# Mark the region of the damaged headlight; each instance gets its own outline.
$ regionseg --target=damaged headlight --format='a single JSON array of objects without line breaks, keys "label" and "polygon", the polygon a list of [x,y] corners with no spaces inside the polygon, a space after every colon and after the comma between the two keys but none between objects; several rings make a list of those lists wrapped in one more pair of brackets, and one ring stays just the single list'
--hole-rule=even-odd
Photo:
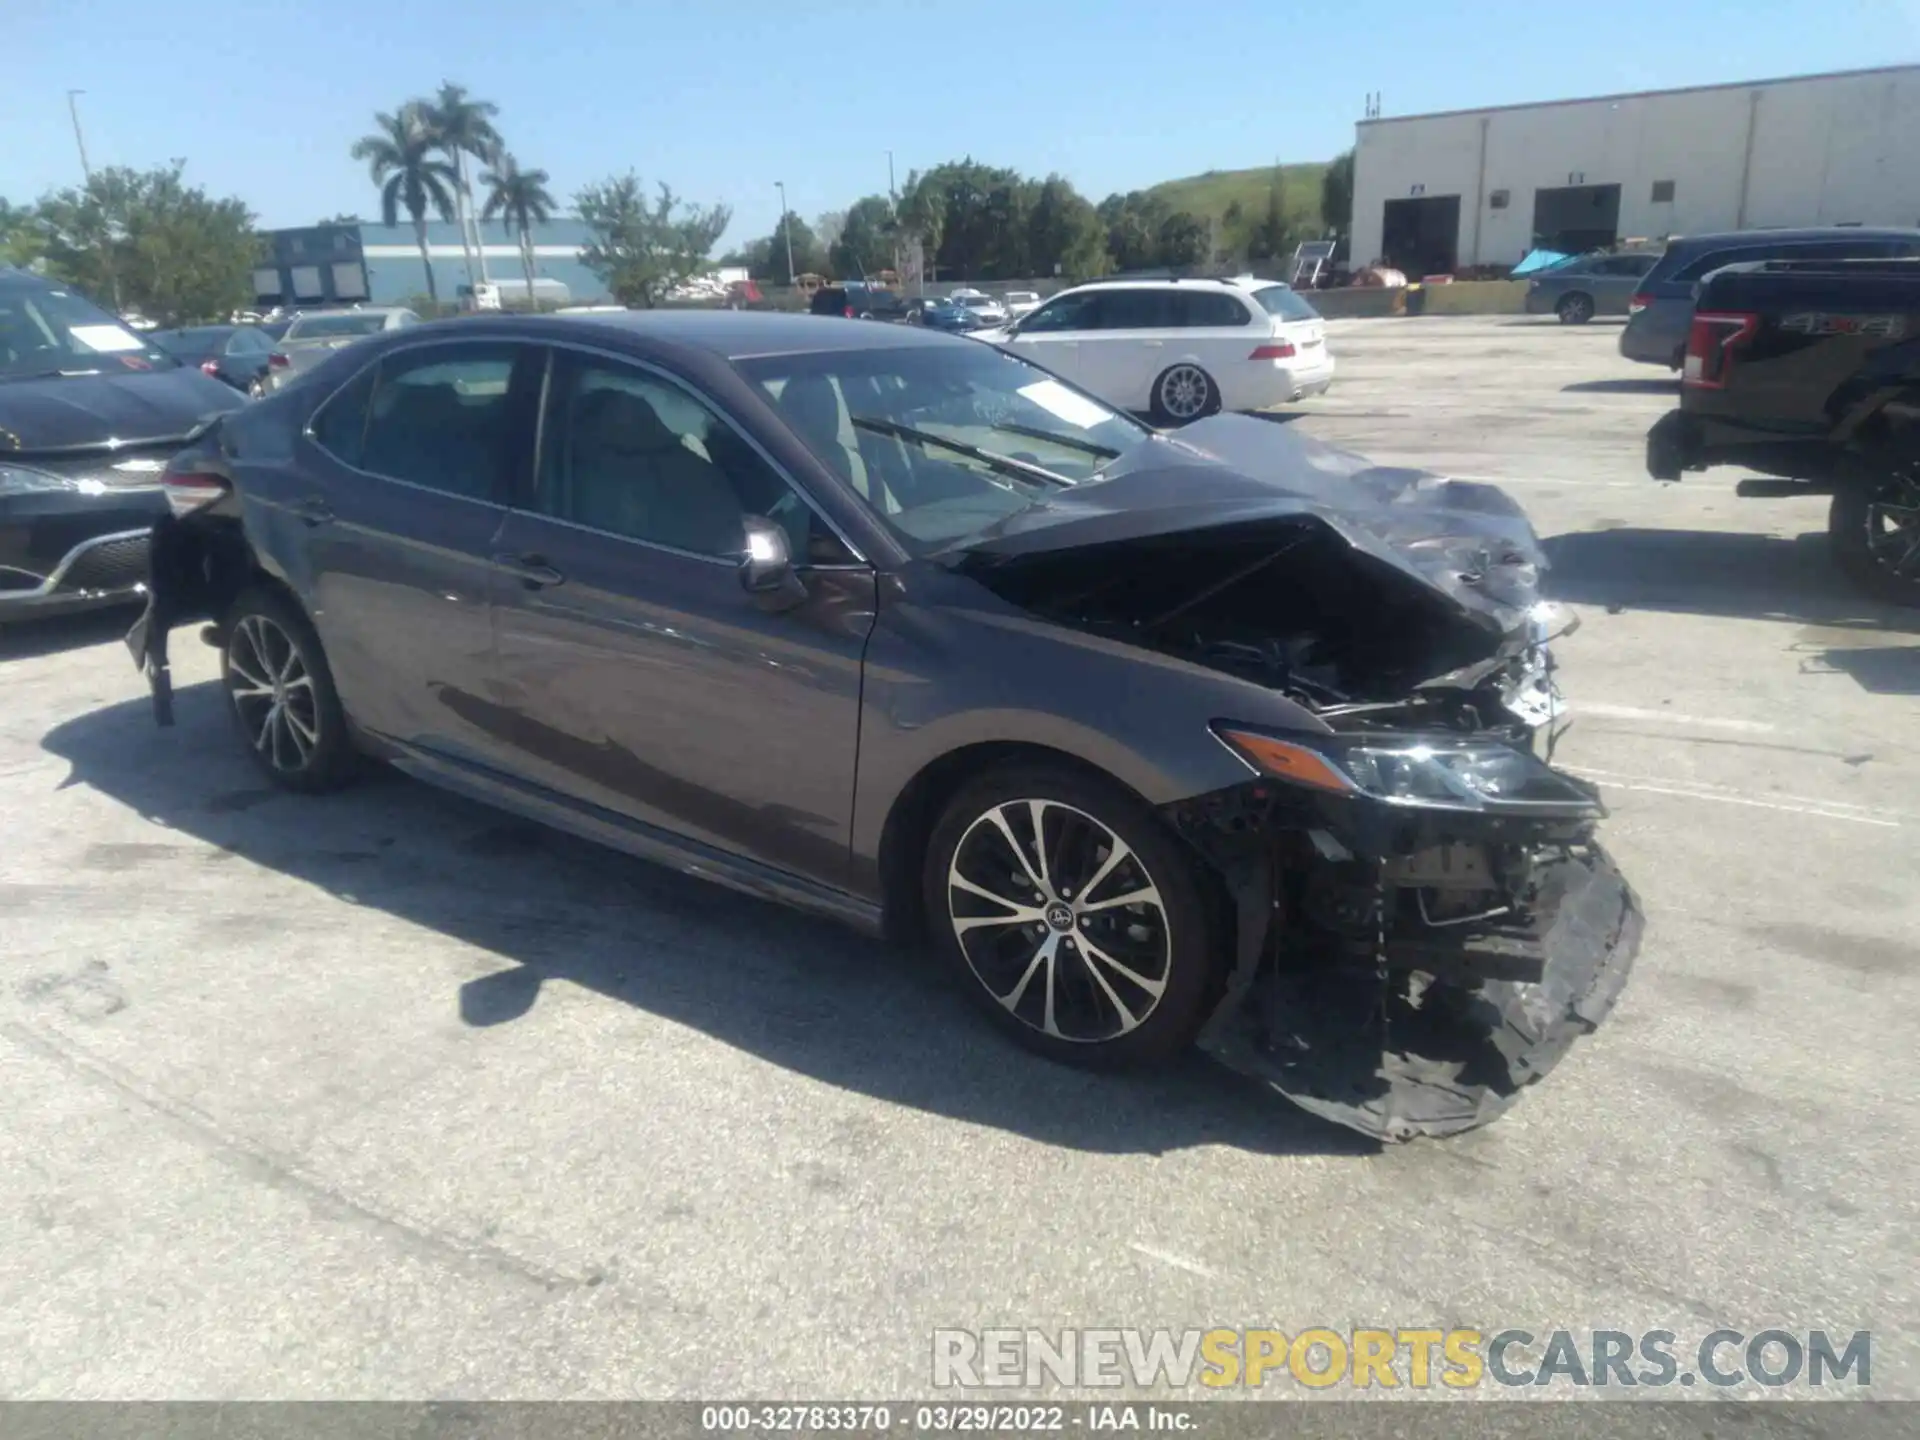
[{"label": "damaged headlight", "polygon": [[9,464],[0,464],[0,496],[40,493],[54,493],[76,489],[75,483],[68,478],[27,467]]},{"label": "damaged headlight", "polygon": [[1493,812],[1600,814],[1603,810],[1593,793],[1526,752],[1496,741],[1446,734],[1397,734],[1281,737],[1222,723],[1213,729],[1217,737],[1259,773],[1330,792],[1363,795],[1389,803],[1414,807]]}]

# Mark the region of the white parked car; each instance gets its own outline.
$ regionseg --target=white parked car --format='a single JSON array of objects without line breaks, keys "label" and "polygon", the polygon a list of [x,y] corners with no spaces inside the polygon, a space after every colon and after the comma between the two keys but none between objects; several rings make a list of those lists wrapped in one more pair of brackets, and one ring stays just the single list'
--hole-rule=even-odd
[{"label": "white parked car", "polygon": [[1036,292],[1024,291],[1006,292],[1002,299],[1010,318],[1017,320],[1037,309],[1041,302],[1041,296]]},{"label": "white parked car", "polygon": [[1004,325],[1012,319],[1007,309],[1000,301],[983,292],[968,288],[960,288],[950,293],[948,299],[972,312],[981,320],[991,325]]},{"label": "white parked car", "polygon": [[1258,410],[1327,390],[1336,368],[1325,342],[1324,321],[1303,296],[1282,282],[1242,279],[1121,280],[1091,283],[1060,293],[1026,317],[1000,329],[975,332],[973,336],[1044,366],[1118,408],[1149,413],[1160,426],[1180,425],[1219,411]]}]

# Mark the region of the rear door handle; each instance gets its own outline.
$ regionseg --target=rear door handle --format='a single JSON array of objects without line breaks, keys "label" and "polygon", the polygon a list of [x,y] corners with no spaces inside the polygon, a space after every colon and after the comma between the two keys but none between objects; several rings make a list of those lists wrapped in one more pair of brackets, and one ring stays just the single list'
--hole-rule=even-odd
[{"label": "rear door handle", "polygon": [[495,554],[492,559],[496,565],[522,582],[526,588],[535,590],[560,585],[565,579],[563,573],[549,564],[542,556],[535,554],[509,554]]},{"label": "rear door handle", "polygon": [[333,510],[325,499],[317,497],[310,497],[297,502],[291,507],[294,514],[310,527],[328,523],[335,518]]}]

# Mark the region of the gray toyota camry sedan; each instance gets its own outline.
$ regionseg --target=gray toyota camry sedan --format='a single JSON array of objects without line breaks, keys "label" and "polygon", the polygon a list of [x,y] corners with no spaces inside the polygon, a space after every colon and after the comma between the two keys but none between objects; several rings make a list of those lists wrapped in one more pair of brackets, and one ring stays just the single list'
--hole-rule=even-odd
[{"label": "gray toyota camry sedan", "polygon": [[1595,837],[1604,810],[1594,788],[1549,763],[1561,711],[1549,646],[1573,619],[1537,597],[1541,552],[1523,513],[1498,489],[1370,463],[1255,417],[1221,416],[1161,435],[1020,358],[927,329],[761,314],[678,312],[458,320],[381,335],[336,354],[269,399],[213,422],[169,464],[145,613],[128,640],[170,724],[169,633],[191,621],[217,650],[237,739],[278,785],[313,792],[343,785],[369,759],[709,880],[938,948],[960,989],[1010,1035],[1056,1060],[1109,1064],[1161,1061],[1197,1043],[1312,1110],[1386,1140],[1459,1131],[1490,1119],[1612,1009],[1640,941],[1639,904]]}]

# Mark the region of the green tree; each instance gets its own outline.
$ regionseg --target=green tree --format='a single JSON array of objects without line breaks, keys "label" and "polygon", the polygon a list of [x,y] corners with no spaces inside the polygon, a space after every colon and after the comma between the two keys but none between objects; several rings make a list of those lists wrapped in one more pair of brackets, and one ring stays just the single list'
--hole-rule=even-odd
[{"label": "green tree", "polygon": [[411,218],[426,278],[429,299],[437,306],[439,297],[427,237],[427,214],[430,207],[446,220],[454,219],[454,197],[460,180],[454,167],[435,153],[441,143],[429,117],[418,103],[409,103],[396,114],[382,112],[375,115],[378,132],[359,139],[350,150],[353,158],[367,162],[373,182],[380,187],[383,223],[393,227],[402,207]]},{"label": "green tree", "polygon": [[[792,212],[786,212],[777,223],[772,234],[768,239],[762,277],[789,284],[796,276],[825,271],[828,263],[815,232],[805,219]],[[789,271],[789,252],[791,256],[791,275]],[[791,252],[787,247],[791,239]]]},{"label": "green tree", "polygon": [[1173,269],[1186,269],[1205,265],[1210,260],[1213,246],[1211,230],[1207,222],[1186,211],[1174,211],[1161,221],[1155,235],[1156,264]]},{"label": "green tree", "polygon": [[943,234],[945,214],[945,196],[937,183],[917,170],[910,173],[895,206],[898,231],[902,239],[918,243],[928,262],[935,261]]},{"label": "green tree", "polygon": [[870,195],[860,199],[845,212],[838,238],[828,246],[829,262],[834,273],[841,278],[861,278],[894,265],[895,226],[892,203],[883,195]]},{"label": "green tree", "polygon": [[49,270],[75,288],[98,296],[115,295],[115,309],[136,311],[166,326],[201,320],[223,320],[253,298],[251,269],[260,256],[260,241],[253,228],[253,214],[240,199],[216,199],[181,178],[186,164],[178,161],[151,171],[114,166],[95,171],[84,186],[47,195],[39,202],[39,226]]},{"label": "green tree", "polygon": [[1246,244],[1247,259],[1254,261],[1276,261],[1290,255],[1296,242],[1293,228],[1285,213],[1285,175],[1283,166],[1276,164],[1270,178],[1266,208],[1262,217],[1253,227]]},{"label": "green tree", "polygon": [[1321,221],[1331,235],[1344,236],[1351,232],[1354,171],[1354,153],[1350,148],[1334,158],[1323,174],[1321,186]]},{"label": "green tree", "polygon": [[1060,275],[1075,280],[1103,274],[1110,268],[1105,229],[1093,205],[1065,179],[1055,173],[1038,186],[1027,212],[1027,255],[1034,276]]},{"label": "green tree", "polygon": [[1107,229],[1107,247],[1116,268],[1122,272],[1151,268],[1162,264],[1160,234],[1162,225],[1171,217],[1172,211],[1164,199],[1151,193],[1136,191],[1123,195],[1115,194],[1100,203],[1097,213]]},{"label": "green tree", "polygon": [[44,255],[46,247],[45,233],[38,212],[32,207],[13,205],[0,197],[0,265],[10,265],[25,269],[34,265]]},{"label": "green tree", "polygon": [[[437,146],[454,167],[456,182],[454,201],[456,219],[459,224],[469,286],[475,282],[475,254],[480,244],[477,222],[470,241],[467,223],[472,212],[472,193],[467,181],[466,162],[470,156],[483,165],[492,165],[502,143],[492,119],[499,113],[496,103],[473,99],[463,85],[444,81],[432,100],[418,102],[434,135]],[[485,279],[485,264],[482,256],[478,277]]]},{"label": "green tree", "polygon": [[555,204],[546,187],[550,177],[544,169],[522,170],[512,154],[500,151],[494,161],[493,167],[479,177],[487,192],[480,214],[481,222],[499,217],[504,229],[516,234],[526,283],[526,297],[529,309],[536,309],[532,226],[549,221]]},{"label": "green tree", "polygon": [[649,205],[637,176],[631,172],[582,189],[576,197],[575,210],[593,237],[581,252],[582,263],[602,280],[619,303],[654,308],[667,291],[704,269],[714,246],[732,218],[727,206],[701,207],[683,204],[664,183],[660,186],[658,199]]}]

